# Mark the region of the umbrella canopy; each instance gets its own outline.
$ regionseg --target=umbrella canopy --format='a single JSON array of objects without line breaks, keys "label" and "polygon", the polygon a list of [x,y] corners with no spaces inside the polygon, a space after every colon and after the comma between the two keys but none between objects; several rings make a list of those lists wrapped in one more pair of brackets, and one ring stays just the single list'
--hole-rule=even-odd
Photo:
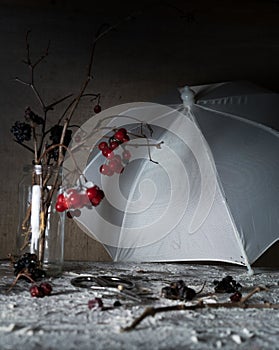
[{"label": "umbrella canopy", "polygon": [[[267,249],[279,239],[279,164],[278,160],[279,140],[278,133],[272,129],[276,120],[279,104],[277,95],[248,83],[228,83],[185,88],[181,90],[181,102],[171,107],[155,103],[133,103],[117,106],[106,110],[83,126],[83,130],[103,130],[96,132],[90,142],[97,145],[106,129],[125,126],[131,134],[141,136],[151,131],[146,126],[147,122],[154,132],[148,138],[138,137],[128,142],[125,146],[131,153],[131,159],[124,169],[123,173],[110,176],[100,175],[99,168],[105,158],[98,152],[91,152],[89,160],[87,155],[80,158],[88,159],[81,164],[87,179],[101,185],[106,194],[106,199],[95,211],[84,209],[76,221],[87,234],[103,243],[114,261],[221,261],[244,265],[248,267]],[[120,146],[116,153],[122,151]]]}]

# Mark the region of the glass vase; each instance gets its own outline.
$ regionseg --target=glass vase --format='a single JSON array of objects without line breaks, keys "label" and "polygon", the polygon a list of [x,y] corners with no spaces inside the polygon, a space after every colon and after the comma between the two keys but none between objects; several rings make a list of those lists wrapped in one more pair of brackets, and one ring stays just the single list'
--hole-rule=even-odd
[{"label": "glass vase", "polygon": [[[55,203],[58,191],[53,184],[55,182],[58,189],[61,182],[61,176],[56,169],[49,167],[41,169],[41,175],[36,173],[34,166],[26,165],[23,170],[23,175],[19,185],[18,194],[19,192],[19,218],[17,238],[16,242],[17,250],[16,255],[21,256],[25,253],[29,253],[36,254],[41,268],[46,272],[47,277],[59,276],[62,272],[64,259],[64,233],[65,213],[58,213],[55,209]],[[39,191],[38,206],[34,205],[34,197],[36,193],[34,189]],[[36,234],[36,227],[38,232]]]}]

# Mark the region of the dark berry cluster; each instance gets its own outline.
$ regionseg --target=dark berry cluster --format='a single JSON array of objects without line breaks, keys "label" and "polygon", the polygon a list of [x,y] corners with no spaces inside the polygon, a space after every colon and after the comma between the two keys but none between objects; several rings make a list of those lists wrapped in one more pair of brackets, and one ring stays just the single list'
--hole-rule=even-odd
[{"label": "dark berry cluster", "polygon": [[81,214],[80,209],[84,207],[90,208],[95,207],[100,204],[104,197],[104,193],[96,184],[91,186],[78,188],[73,188],[69,189],[63,193],[62,193],[57,196],[56,207],[57,212],[63,212],[68,210],[68,217],[78,216]]},{"label": "dark berry cluster", "polygon": [[22,143],[25,141],[30,141],[31,139],[31,126],[27,123],[18,121],[17,120],[13,126],[12,126],[10,130],[11,132],[14,136],[17,142]]},{"label": "dark berry cluster", "polygon": [[216,293],[234,293],[238,291],[238,290],[242,288],[242,286],[231,277],[233,276],[226,276],[220,281],[216,280],[213,282],[215,286],[215,288],[214,288]]},{"label": "dark berry cluster", "polygon": [[185,300],[188,301],[192,300],[198,293],[193,289],[186,286],[184,281],[182,280],[178,280],[178,281],[170,283],[170,285],[162,288],[161,293],[162,296],[169,299]]},{"label": "dark berry cluster", "polygon": [[[14,273],[16,277],[17,276],[21,274],[19,273],[23,273],[31,277],[35,281],[46,277],[46,272],[42,269],[39,266],[38,259],[36,254],[29,253],[25,253],[24,255],[20,257],[17,261],[15,261],[13,265],[14,269]],[[22,278],[24,278],[29,281],[29,279],[22,276]]]},{"label": "dark berry cluster", "polygon": [[130,139],[125,128],[119,128],[110,138],[108,143],[104,141],[99,144],[98,147],[101,151],[103,156],[108,159],[107,163],[101,165],[100,170],[101,174],[111,176],[115,173],[119,174],[123,172],[125,164],[127,164],[131,158],[131,154],[128,150],[124,149],[122,153],[122,158],[119,154],[115,155],[114,150],[121,144],[129,141]]},{"label": "dark berry cluster", "polygon": [[[53,143],[48,146],[52,146],[60,143],[61,138],[63,130],[63,126],[59,125],[54,125],[50,130],[50,136],[49,138],[52,142]],[[67,129],[65,133],[63,145],[67,147],[70,144],[72,136],[72,131],[68,129]],[[58,160],[59,152],[59,148],[58,146],[53,149],[53,150],[48,153],[50,153],[50,157],[54,159],[56,161]],[[66,151],[64,148],[62,151],[64,155]]]},{"label": "dark berry cluster", "polygon": [[30,287],[30,293],[32,297],[42,298],[42,297],[51,295],[52,291],[52,287],[49,283],[45,282],[43,282],[39,285],[35,285],[35,284]]}]

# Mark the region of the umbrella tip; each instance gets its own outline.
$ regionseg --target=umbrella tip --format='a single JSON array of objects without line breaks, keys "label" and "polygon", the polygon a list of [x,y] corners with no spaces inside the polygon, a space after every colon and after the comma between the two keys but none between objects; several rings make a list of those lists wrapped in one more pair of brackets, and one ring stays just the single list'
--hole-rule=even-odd
[{"label": "umbrella tip", "polygon": [[195,103],[195,94],[193,90],[188,86],[187,85],[183,87],[178,89],[180,93],[180,96],[183,102],[184,107],[189,107]]}]

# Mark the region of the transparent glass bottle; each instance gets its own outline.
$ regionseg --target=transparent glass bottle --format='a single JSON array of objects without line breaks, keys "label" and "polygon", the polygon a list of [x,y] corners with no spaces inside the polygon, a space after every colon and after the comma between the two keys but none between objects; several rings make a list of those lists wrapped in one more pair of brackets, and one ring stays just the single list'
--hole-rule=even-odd
[{"label": "transparent glass bottle", "polygon": [[[26,165],[23,170],[23,175],[19,185],[19,217],[18,230],[16,240],[17,250],[16,254],[20,256],[28,252],[36,254],[41,264],[41,268],[46,271],[47,276],[57,276],[61,274],[63,268],[64,256],[64,235],[65,213],[58,213],[55,209],[55,203],[57,195],[57,191],[53,189],[53,181],[58,175],[58,184],[61,183],[61,175],[57,173],[58,169],[42,168],[42,176],[36,173],[33,165]],[[41,188],[39,202],[39,209],[34,206],[34,184]],[[38,234],[35,233],[36,219],[37,214],[38,214]],[[48,195],[53,192],[52,199],[48,200]],[[33,213],[37,210],[39,213]]]}]

